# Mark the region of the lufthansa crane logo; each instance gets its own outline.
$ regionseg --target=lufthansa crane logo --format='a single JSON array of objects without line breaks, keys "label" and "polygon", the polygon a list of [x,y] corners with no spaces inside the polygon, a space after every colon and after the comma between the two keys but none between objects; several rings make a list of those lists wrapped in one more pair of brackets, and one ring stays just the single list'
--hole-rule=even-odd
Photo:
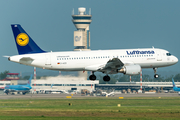
[{"label": "lufthansa crane logo", "polygon": [[81,40],[81,36],[77,37],[79,36],[75,36],[75,41],[77,42]]},{"label": "lufthansa crane logo", "polygon": [[26,46],[29,42],[29,38],[27,34],[23,33],[20,33],[16,38],[16,40],[18,44],[18,45],[22,46]]}]

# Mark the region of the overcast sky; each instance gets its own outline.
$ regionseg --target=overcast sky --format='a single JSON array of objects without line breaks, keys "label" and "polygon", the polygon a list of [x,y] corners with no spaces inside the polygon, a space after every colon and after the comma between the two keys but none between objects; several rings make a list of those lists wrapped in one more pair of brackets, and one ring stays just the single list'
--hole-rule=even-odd
[{"label": "overcast sky", "polygon": [[[78,12],[78,7],[86,7],[88,12],[91,7],[92,19],[92,23],[90,24],[91,40],[91,48],[92,50],[136,48],[150,48],[152,47],[165,49],[180,59],[180,11],[180,0],[87,0],[18,0],[0,0],[0,56],[8,55],[9,56],[18,54],[10,24],[20,24],[31,37],[43,50],[50,51],[71,51],[74,49],[73,42],[73,33],[76,29],[72,22],[72,17],[71,17],[73,8],[76,15]],[[0,73],[7,69],[11,72],[28,72],[33,71],[33,67],[22,65],[8,61],[7,58],[0,57]],[[177,63],[176,65],[164,68],[159,68],[158,71],[173,71],[180,72],[180,63]]]}]

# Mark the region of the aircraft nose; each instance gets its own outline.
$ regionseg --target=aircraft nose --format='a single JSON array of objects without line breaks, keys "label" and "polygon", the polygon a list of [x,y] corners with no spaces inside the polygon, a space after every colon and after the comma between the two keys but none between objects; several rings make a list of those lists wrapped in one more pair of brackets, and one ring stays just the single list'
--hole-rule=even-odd
[{"label": "aircraft nose", "polygon": [[178,62],[178,58],[174,56],[173,62],[174,61],[176,64]]}]

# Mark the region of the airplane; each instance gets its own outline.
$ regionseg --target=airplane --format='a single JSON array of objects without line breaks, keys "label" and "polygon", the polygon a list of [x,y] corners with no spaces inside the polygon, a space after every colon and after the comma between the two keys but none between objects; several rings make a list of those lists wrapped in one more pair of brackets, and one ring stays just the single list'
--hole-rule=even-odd
[{"label": "airplane", "polygon": [[176,87],[175,83],[173,78],[172,78],[173,90],[178,92],[179,96],[180,94],[180,88]]},{"label": "airplane", "polygon": [[[19,55],[12,56],[8,57],[8,60],[14,62],[30,66],[38,67],[40,68],[61,71],[92,71],[92,73],[89,77],[90,80],[96,80],[96,76],[93,72],[101,72],[107,74],[103,78],[104,81],[110,81],[109,73],[110,74],[122,73],[126,75],[136,75],[140,74],[142,68],[153,68],[154,72],[154,77],[157,78],[159,74],[156,74],[157,68],[162,67],[170,66],[176,64],[179,59],[172,55],[167,51],[163,49],[159,49],[152,47],[153,48],[135,49],[128,49],[106,50],[102,50],[82,51],[78,51],[56,52],[48,52],[41,49],[32,39],[19,24],[13,24],[11,25]],[[20,40],[23,39],[24,41]]]},{"label": "airplane", "polygon": [[107,96],[105,97],[114,96],[116,94],[113,92],[108,93],[106,92],[102,92],[102,96]]},{"label": "airplane", "polygon": [[30,89],[32,89],[31,85],[32,75],[31,75],[27,84],[28,85],[9,85],[5,86],[4,91],[4,93],[8,94],[7,95],[11,92],[22,92],[23,96],[24,95],[28,92],[29,92]]}]

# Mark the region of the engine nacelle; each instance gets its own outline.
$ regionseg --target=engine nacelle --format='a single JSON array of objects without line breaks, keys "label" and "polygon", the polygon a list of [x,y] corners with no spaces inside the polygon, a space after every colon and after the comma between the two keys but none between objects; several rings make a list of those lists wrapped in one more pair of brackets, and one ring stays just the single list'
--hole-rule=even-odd
[{"label": "engine nacelle", "polygon": [[124,66],[122,69],[118,70],[117,71],[117,72],[126,74],[127,75],[136,75],[140,74],[141,70],[141,69],[140,65],[130,65],[128,66]]}]

